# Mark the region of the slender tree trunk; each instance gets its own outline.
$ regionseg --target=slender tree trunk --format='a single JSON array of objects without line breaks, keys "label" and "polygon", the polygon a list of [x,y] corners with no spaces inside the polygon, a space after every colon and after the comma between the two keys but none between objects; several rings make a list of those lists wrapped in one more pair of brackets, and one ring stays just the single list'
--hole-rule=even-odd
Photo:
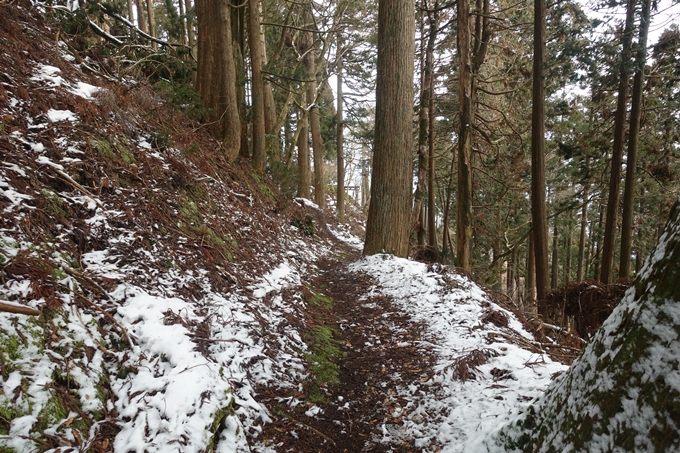
[{"label": "slender tree trunk", "polygon": [[558,238],[559,240],[558,232],[557,219],[555,219],[555,223],[553,226],[552,256],[551,267],[551,288],[555,289],[558,285]]},{"label": "slender tree trunk", "polygon": [[247,82],[247,73],[245,57],[246,49],[246,41],[245,6],[246,0],[233,0],[231,10],[232,35],[236,70],[237,99],[241,126],[241,144],[239,152],[239,156],[246,159],[250,159],[250,153],[247,112],[248,109],[246,88]]},{"label": "slender tree trunk", "polygon": [[428,80],[429,85],[428,128],[428,229],[428,245],[438,250],[436,224],[436,208],[435,201],[436,187],[434,157],[434,136],[435,132],[434,125],[435,118],[434,105],[434,47],[438,22],[438,15],[439,1],[435,0],[434,11],[430,20],[430,34],[427,50],[430,70]]},{"label": "slender tree trunk", "polygon": [[[577,267],[577,274],[576,281],[579,282],[583,281],[584,273],[584,260],[588,259],[587,255],[586,242],[588,206],[588,183],[584,184],[583,197],[583,204],[581,214],[580,232],[579,239],[579,247]],[[590,160],[587,156],[585,166],[589,169]]]},{"label": "slender tree trunk", "polygon": [[345,178],[344,157],[344,143],[343,92],[343,73],[342,75],[343,68],[342,64],[343,60],[343,40],[342,33],[338,31],[337,38],[337,114],[336,154],[337,166],[337,191],[336,196],[337,212],[337,216],[340,222],[344,222],[344,210],[345,186],[344,182]]},{"label": "slender tree trunk", "polygon": [[369,183],[370,165],[371,160],[369,154],[367,145],[362,145],[361,183],[361,192],[362,196],[361,203],[362,211],[367,214],[370,201],[370,187]]},{"label": "slender tree trunk", "polygon": [[531,196],[534,249],[536,272],[536,289],[537,303],[539,314],[547,317],[547,306],[545,302],[549,286],[548,274],[549,270],[548,258],[546,197],[545,190],[545,146],[544,142],[545,126],[545,72],[544,68],[545,60],[546,25],[546,0],[534,0],[534,43],[532,111],[532,136],[531,145],[532,165]]},{"label": "slender tree trunk", "polygon": [[135,2],[137,13],[137,24],[140,30],[145,33],[148,33],[148,29],[147,25],[146,16],[144,10],[144,0],[135,0]]},{"label": "slender tree trunk", "polygon": [[532,307],[532,311],[536,312],[536,265],[535,258],[534,235],[530,233],[528,241],[527,273],[526,284],[527,300],[528,304]]},{"label": "slender tree trunk", "polygon": [[240,121],[237,106],[236,83],[236,74],[232,46],[229,4],[227,0],[197,0],[196,7],[199,28],[198,59],[196,88],[206,107],[214,112],[211,119],[217,123],[215,133],[221,137],[223,150],[228,160],[232,161],[237,158],[240,147]]},{"label": "slender tree trunk", "polygon": [[600,214],[599,218],[598,227],[595,233],[595,250],[594,271],[593,276],[596,280],[599,276],[601,267],[602,245],[603,240],[602,237],[602,232],[604,220],[604,210],[600,204]]},{"label": "slender tree trunk", "polygon": [[642,14],[635,62],[636,66],[633,86],[629,136],[623,207],[619,278],[630,278],[630,265],[633,230],[633,222],[635,206],[634,201],[637,177],[636,173],[639,139],[641,108],[643,93],[644,70],[646,63],[646,48],[650,19],[650,8],[651,0],[642,0]]},{"label": "slender tree trunk", "polygon": [[564,273],[565,277],[565,286],[570,284],[571,275],[572,247],[572,228],[573,216],[570,214],[566,237],[566,256]]},{"label": "slender tree trunk", "polygon": [[471,272],[472,210],[472,171],[471,152],[473,111],[474,105],[472,97],[472,64],[471,57],[469,0],[457,0],[458,10],[457,14],[458,32],[458,54],[460,59],[459,70],[459,90],[460,128],[458,136],[458,170],[457,193],[457,232],[456,237],[457,259],[457,265],[467,271]]},{"label": "slender tree trunk", "polygon": [[251,73],[252,77],[251,84],[252,112],[252,165],[256,172],[260,174],[265,174],[266,160],[265,113],[263,78],[262,70],[263,58],[263,50],[261,46],[260,29],[259,4],[259,0],[249,0],[249,38],[251,62]]},{"label": "slender tree trunk", "polygon": [[[148,27],[149,25],[148,32],[150,36],[156,37],[156,26],[155,22],[154,1],[152,0],[147,0],[146,5],[147,3],[147,9]],[[152,41],[152,48],[157,50],[158,45],[155,41]]]},{"label": "slender tree trunk", "polygon": [[194,23],[193,16],[191,13],[192,7],[191,0],[184,0],[185,9],[186,15],[187,35],[188,45],[191,50],[193,56],[197,55],[194,49],[195,45],[195,41]]},{"label": "slender tree trunk", "polygon": [[[130,22],[134,24],[135,23],[134,16],[135,7],[134,2],[133,0],[127,0],[128,18]],[[131,36],[135,37],[135,33],[133,29],[131,32]]]},{"label": "slender tree trunk", "polygon": [[[184,4],[182,0],[179,0],[178,3],[179,11],[180,33],[180,43],[186,46],[187,42],[187,38],[186,33],[187,33],[186,24],[186,14]],[[232,35],[233,38],[233,32]]]},{"label": "slender tree trunk", "polygon": [[624,32],[622,39],[622,58],[621,62],[618,99],[615,120],[614,141],[612,153],[611,170],[604,237],[603,242],[600,281],[606,284],[611,283],[614,258],[614,253],[619,202],[623,152],[629,80],[630,74],[630,63],[632,51],[632,37],[634,25],[635,0],[628,0],[626,20]]},{"label": "slender tree trunk", "polygon": [[421,47],[420,56],[421,73],[420,74],[420,98],[418,130],[417,165],[417,181],[414,195],[413,214],[413,229],[416,233],[417,243],[420,247],[425,244],[425,207],[424,198],[426,190],[427,172],[427,136],[428,132],[427,123],[428,119],[427,110],[429,107],[429,85],[427,82],[429,68],[426,58],[427,51],[424,51],[427,45],[425,42],[425,11],[429,9],[427,0],[421,0],[420,23],[420,43]]},{"label": "slender tree trunk", "polygon": [[299,173],[298,186],[298,196],[306,199],[310,199],[310,182],[311,178],[310,169],[309,146],[308,113],[306,109],[306,94],[304,90],[301,93],[300,105],[300,116],[298,122],[298,166]]},{"label": "slender tree trunk", "polygon": [[412,110],[415,39],[415,6],[412,0],[379,1],[378,26],[378,46],[375,133],[370,205],[367,222],[364,254],[389,253],[404,257],[408,255],[410,222],[412,174],[412,145],[413,141]]}]

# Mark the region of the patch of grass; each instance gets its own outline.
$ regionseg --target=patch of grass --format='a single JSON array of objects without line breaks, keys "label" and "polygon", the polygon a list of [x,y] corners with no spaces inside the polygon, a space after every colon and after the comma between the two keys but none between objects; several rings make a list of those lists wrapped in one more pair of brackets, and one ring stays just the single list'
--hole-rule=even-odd
[{"label": "patch of grass", "polygon": [[326,296],[320,293],[314,293],[309,303],[316,306],[321,307],[328,308],[332,308],[334,304],[334,300],[332,297]]},{"label": "patch of grass", "polygon": [[327,398],[322,388],[325,385],[336,385],[340,383],[339,374],[339,367],[334,361],[340,357],[341,353],[333,337],[334,333],[333,329],[327,326],[318,326],[307,331],[308,339],[308,344],[311,352],[306,355],[306,359],[310,364],[310,379],[307,384],[307,398],[310,402],[317,403],[327,403]]}]

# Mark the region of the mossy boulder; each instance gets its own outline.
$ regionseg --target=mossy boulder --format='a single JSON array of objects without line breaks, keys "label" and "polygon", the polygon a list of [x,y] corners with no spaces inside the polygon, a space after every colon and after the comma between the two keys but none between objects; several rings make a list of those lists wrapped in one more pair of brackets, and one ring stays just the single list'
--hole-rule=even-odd
[{"label": "mossy boulder", "polygon": [[653,252],[624,298],[594,337],[581,356],[563,376],[552,384],[544,395],[514,422],[502,428],[487,444],[490,451],[553,452],[603,452],[631,453],[680,451],[680,200],[672,210],[670,219]]}]

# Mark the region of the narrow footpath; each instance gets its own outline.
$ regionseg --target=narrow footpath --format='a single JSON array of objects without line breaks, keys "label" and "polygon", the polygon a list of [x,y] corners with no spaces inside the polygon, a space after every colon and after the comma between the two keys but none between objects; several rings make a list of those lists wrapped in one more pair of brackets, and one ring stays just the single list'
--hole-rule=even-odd
[{"label": "narrow footpath", "polygon": [[[424,450],[401,432],[403,424],[427,425],[427,415],[417,412],[417,402],[404,394],[435,394],[437,389],[432,380],[434,355],[420,339],[423,327],[395,309],[390,299],[380,295],[372,295],[370,277],[348,271],[347,265],[359,258],[355,251],[342,260],[327,258],[318,263],[319,273],[304,293],[309,309],[306,331],[311,332],[307,339],[308,345],[323,342],[312,332],[332,332],[332,338],[325,344],[331,364],[319,365],[329,373],[317,373],[337,382],[316,382],[313,375],[293,394],[284,390],[267,389],[258,396],[272,413],[273,423],[265,424],[264,438],[269,448],[277,452],[325,453],[394,452],[419,452]],[[438,451],[436,445],[428,445],[428,451]],[[283,403],[290,400],[299,401],[296,405]]]}]

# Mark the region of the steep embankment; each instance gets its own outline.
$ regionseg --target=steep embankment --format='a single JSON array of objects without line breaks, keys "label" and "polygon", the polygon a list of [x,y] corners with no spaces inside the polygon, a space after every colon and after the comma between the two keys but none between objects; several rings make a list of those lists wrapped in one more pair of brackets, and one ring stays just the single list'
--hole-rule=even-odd
[{"label": "steep embankment", "polygon": [[292,385],[306,376],[302,335],[285,320],[290,317],[304,318],[295,305],[280,305],[270,290],[298,280],[338,240],[313,233],[313,216],[324,215],[277,195],[276,190],[252,173],[247,165],[228,165],[220,159],[219,146],[200,125],[175,112],[172,105],[127,68],[108,67],[91,41],[89,50],[73,51],[79,44],[46,24],[46,12],[5,3],[0,5],[0,122],[0,208],[3,212],[0,228],[1,300],[8,309],[39,309],[39,317],[0,312],[0,443],[2,451],[30,451],[70,446],[89,451],[202,451],[207,448],[230,452],[246,447],[248,436],[257,436],[268,412],[253,399],[254,383]]}]

